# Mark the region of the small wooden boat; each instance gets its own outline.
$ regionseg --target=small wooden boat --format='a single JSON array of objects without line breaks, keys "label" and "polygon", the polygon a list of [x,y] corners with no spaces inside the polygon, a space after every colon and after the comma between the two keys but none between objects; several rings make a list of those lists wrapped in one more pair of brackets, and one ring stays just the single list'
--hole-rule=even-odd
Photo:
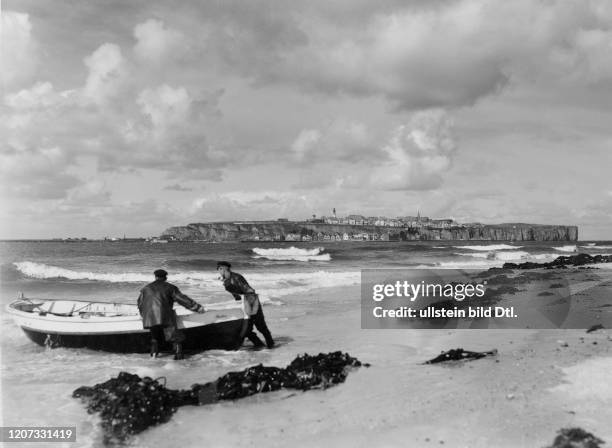
[{"label": "small wooden boat", "polygon": [[[150,332],[142,328],[142,322],[137,306],[132,304],[98,302],[71,300],[46,300],[21,297],[7,306],[7,311],[29,339],[40,345],[51,347],[87,348],[112,352],[130,353],[144,353],[150,350]],[[243,323],[241,311],[232,309],[220,311],[209,311],[202,314],[194,313],[178,305],[176,309],[178,327],[186,337],[183,346],[186,351],[200,351],[210,349],[234,349]],[[162,350],[171,348],[167,345]]]}]

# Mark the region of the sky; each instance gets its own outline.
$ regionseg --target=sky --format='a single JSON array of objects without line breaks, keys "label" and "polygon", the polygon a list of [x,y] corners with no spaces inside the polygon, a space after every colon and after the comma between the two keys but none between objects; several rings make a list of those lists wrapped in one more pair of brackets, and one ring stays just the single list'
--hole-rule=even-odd
[{"label": "sky", "polygon": [[612,2],[605,0],[437,0],[419,1],[319,0],[304,2],[258,1],[61,0],[52,2],[5,0],[2,4],[2,101],[0,112],[0,238],[104,237],[160,235],[166,227],[196,222],[278,218],[301,219],[330,214],[334,207],[339,215],[396,216],[421,214],[425,216],[488,223],[516,222],[579,225],[581,239],[612,239]]}]

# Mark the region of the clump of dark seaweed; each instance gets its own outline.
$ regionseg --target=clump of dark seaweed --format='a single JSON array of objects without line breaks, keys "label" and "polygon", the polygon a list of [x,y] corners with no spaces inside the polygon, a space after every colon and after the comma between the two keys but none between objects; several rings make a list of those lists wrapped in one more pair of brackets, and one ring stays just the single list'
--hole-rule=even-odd
[{"label": "clump of dark seaweed", "polygon": [[350,368],[363,366],[359,360],[345,353],[337,352],[313,356],[306,354],[297,357],[285,368],[258,365],[236,372],[230,372],[212,382],[194,385],[188,390],[176,390],[168,389],[156,380],[123,372],[117,377],[91,387],[82,386],[73,392],[73,397],[80,398],[87,403],[88,413],[98,412],[101,418],[105,444],[119,443],[151,426],[167,422],[179,406],[210,404],[220,400],[233,400],[256,394],[274,391],[284,388],[303,390],[318,388],[325,388],[344,382]]},{"label": "clump of dark seaweed", "polygon": [[497,348],[490,351],[478,352],[465,350],[461,348],[456,349],[452,349],[442,353],[436,357],[425,362],[424,364],[433,364],[450,361],[471,360],[483,358],[487,356],[492,356],[497,355]]},{"label": "clump of dark seaweed", "polygon": [[552,444],[548,448],[600,448],[605,442],[583,429],[578,427],[572,428],[564,428],[559,431]]},{"label": "clump of dark seaweed", "polygon": [[73,397],[80,398],[87,403],[87,409],[89,413],[99,412],[104,432],[104,443],[120,442],[126,439],[129,435],[138,433],[151,426],[168,421],[176,410],[176,392],[168,389],[157,381],[148,377],[141,378],[137,375],[121,372],[118,377],[91,387],[82,386],[73,392]]}]

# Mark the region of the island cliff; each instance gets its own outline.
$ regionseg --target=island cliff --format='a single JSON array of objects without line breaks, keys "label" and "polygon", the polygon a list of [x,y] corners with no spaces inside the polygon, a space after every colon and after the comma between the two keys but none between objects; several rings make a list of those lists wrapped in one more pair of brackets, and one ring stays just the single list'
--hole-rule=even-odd
[{"label": "island cliff", "polygon": [[578,237],[578,228],[574,226],[528,224],[520,223],[512,223],[491,225],[483,224],[468,224],[445,228],[439,228],[431,226],[413,227],[396,227],[364,225],[330,224],[308,222],[274,221],[249,221],[247,222],[229,222],[195,223],[166,229],[160,237],[165,239],[183,241],[307,241],[334,240],[384,240],[399,241],[422,240],[478,240],[501,241],[576,241]]}]

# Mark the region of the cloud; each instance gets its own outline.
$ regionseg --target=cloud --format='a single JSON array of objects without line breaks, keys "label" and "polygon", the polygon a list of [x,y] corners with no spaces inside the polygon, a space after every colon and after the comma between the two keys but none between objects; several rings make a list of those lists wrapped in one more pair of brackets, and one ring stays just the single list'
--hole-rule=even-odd
[{"label": "cloud", "polygon": [[287,84],[323,94],[335,93],[356,96],[382,96],[397,110],[415,110],[439,107],[452,108],[475,104],[478,100],[517,85],[557,85],[565,83],[573,87],[604,80],[611,70],[606,55],[609,50],[612,9],[603,1],[586,2],[579,0],[544,2],[521,0],[510,2],[492,2],[481,0],[458,0],[420,3],[410,2],[353,8],[351,4],[311,7],[274,5],[274,12],[265,1],[257,9],[241,8],[229,19],[228,12],[232,7],[211,11],[207,17],[201,17],[209,30],[202,50],[208,60],[215,60],[229,72],[250,78],[258,85]]},{"label": "cloud", "polygon": [[83,60],[89,71],[88,76],[83,91],[83,95],[99,105],[104,104],[117,95],[126,79],[126,68],[123,56],[119,46],[112,43],[105,43],[100,46],[90,55]]},{"label": "cloud", "polygon": [[104,162],[112,168],[120,163],[135,167],[159,169],[171,173],[180,172],[182,176],[210,174],[204,177],[214,180],[218,178],[218,169],[225,166],[231,158],[227,152],[218,149],[209,144],[207,134],[218,118],[217,102],[224,91],[203,92],[199,98],[182,86],[172,86],[163,84],[156,87],[143,89],[136,98],[137,111],[125,117],[123,123],[118,126],[118,135],[122,140],[122,146],[129,148],[128,152],[114,152],[105,156]]},{"label": "cloud", "polygon": [[442,184],[442,175],[450,168],[456,145],[452,130],[452,122],[444,110],[431,110],[415,114],[409,124],[399,126],[394,132],[390,140],[383,150],[389,158],[384,164],[373,171],[370,179],[371,187],[390,190],[422,190],[436,188]]},{"label": "cloud", "polygon": [[172,184],[164,187],[165,190],[182,192],[186,192],[193,191],[193,188],[183,186],[179,184]]},{"label": "cloud", "polygon": [[141,60],[155,63],[159,63],[167,57],[171,56],[175,57],[185,49],[186,41],[182,33],[166,26],[161,20],[150,19],[135,26],[133,33],[136,43],[134,46],[134,54]]},{"label": "cloud", "polygon": [[22,85],[25,82],[29,82],[37,66],[37,46],[32,36],[32,26],[29,15],[25,13],[10,11],[3,11],[1,15],[2,25],[2,40],[1,44],[2,58],[2,82],[3,86],[10,87]]},{"label": "cloud", "polygon": [[80,181],[77,177],[65,171],[65,166],[69,164],[68,155],[58,147],[20,149],[9,146],[0,152],[0,174],[5,198],[54,199],[63,198],[69,189],[79,185]]},{"label": "cloud", "polygon": [[362,161],[370,158],[376,151],[374,144],[374,137],[366,126],[362,123],[341,118],[332,121],[325,129],[306,129],[302,130],[291,145],[291,150],[296,161],[309,164],[323,160],[330,160],[350,162]]},{"label": "cloud", "polygon": [[190,215],[195,219],[202,221],[265,219],[274,219],[287,216],[304,216],[306,210],[312,210],[312,201],[307,196],[291,192],[265,191],[233,191],[225,193],[212,193],[194,200],[190,210]]}]

